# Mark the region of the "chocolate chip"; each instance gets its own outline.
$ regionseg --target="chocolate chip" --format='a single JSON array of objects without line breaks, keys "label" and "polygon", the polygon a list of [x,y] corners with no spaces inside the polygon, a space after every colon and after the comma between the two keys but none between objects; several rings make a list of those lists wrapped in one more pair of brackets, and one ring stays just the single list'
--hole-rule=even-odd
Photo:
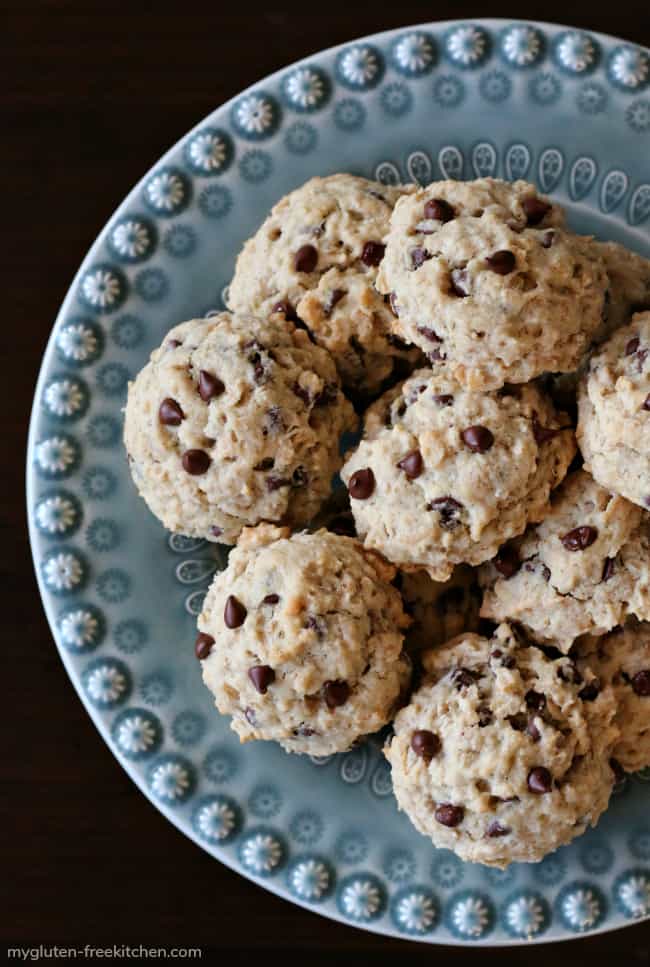
[{"label": "chocolate chip", "polygon": [[498,658],[502,657],[503,653],[499,648],[495,649],[490,653],[490,657],[494,659],[498,659]]},{"label": "chocolate chip", "polygon": [[625,355],[628,356],[632,355],[637,352],[640,344],[640,341],[638,337],[634,337],[628,341],[625,348]]},{"label": "chocolate chip", "polygon": [[455,212],[453,208],[449,203],[442,199],[431,199],[424,205],[424,218],[427,220],[436,220],[445,223],[451,220],[455,217]]},{"label": "chocolate chip", "polygon": [[255,465],[254,464],[253,471],[267,471],[273,468],[274,464],[274,457],[265,457]]},{"label": "chocolate chip", "polygon": [[298,466],[292,473],[291,483],[292,487],[297,488],[306,486],[309,480],[307,472],[303,466]]},{"label": "chocolate chip", "polygon": [[512,545],[505,545],[499,551],[493,561],[495,568],[506,580],[510,578],[519,571],[521,565],[521,561],[517,551]]},{"label": "chocolate chip", "polygon": [[257,723],[256,717],[254,709],[250,707],[246,707],[244,711],[244,716],[251,726],[256,727]]},{"label": "chocolate chip", "polygon": [[631,681],[632,687],[635,693],[640,696],[645,697],[650,696],[650,670],[641,670],[634,675]]},{"label": "chocolate chip", "polygon": [[583,680],[583,677],[573,662],[567,661],[557,668],[557,674],[558,678],[566,683],[575,684],[581,684]]},{"label": "chocolate chip", "polygon": [[468,272],[464,269],[453,269],[450,274],[450,286],[452,293],[461,298],[469,297],[470,293]]},{"label": "chocolate chip", "polygon": [[552,428],[544,427],[539,421],[535,413],[532,418],[532,429],[534,438],[537,444],[540,445],[548,441],[556,436],[560,432],[560,428]]},{"label": "chocolate chip", "polygon": [[555,239],[555,231],[550,230],[545,232],[540,242],[541,246],[547,249],[551,247],[554,243]]},{"label": "chocolate chip", "polygon": [[417,326],[416,330],[421,334],[428,340],[434,343],[439,344],[443,342],[443,341],[432,328],[423,326]]},{"label": "chocolate chip", "polygon": [[171,339],[167,341],[166,346],[169,349],[173,349],[178,347],[182,345],[181,341],[177,339]]},{"label": "chocolate chip", "polygon": [[508,250],[500,250],[485,259],[490,269],[497,274],[504,276],[511,273],[516,266],[516,259],[513,253]]},{"label": "chocolate chip", "polygon": [[271,593],[271,594],[265,596],[262,601],[262,604],[273,605],[277,604],[279,602],[280,598],[278,594]]},{"label": "chocolate chip", "polygon": [[201,632],[198,635],[195,641],[195,655],[200,660],[204,660],[208,657],[215,642],[215,639],[209,634]]},{"label": "chocolate chip", "polygon": [[578,695],[583,701],[594,701],[598,696],[600,692],[600,683],[599,679],[595,678],[581,689]]},{"label": "chocolate chip", "polygon": [[210,528],[210,530],[211,534],[216,537],[218,537],[222,535],[224,530],[220,527],[215,525]]},{"label": "chocolate chip", "polygon": [[160,423],[169,426],[178,426],[184,418],[184,414],[179,404],[173,398],[165,398],[160,404],[158,413]]},{"label": "chocolate chip", "polygon": [[610,768],[611,768],[614,775],[614,785],[619,785],[624,782],[626,776],[625,771],[618,760],[612,756],[609,761]]},{"label": "chocolate chip", "polygon": [[422,457],[420,451],[416,449],[408,453],[403,459],[399,461],[397,465],[399,469],[403,470],[408,479],[414,479],[420,476],[424,469]]},{"label": "chocolate chip", "polygon": [[437,512],[439,516],[439,524],[442,529],[447,530],[452,530],[460,524],[459,518],[460,512],[464,509],[463,505],[452,497],[448,496],[435,499],[426,505],[426,509]]},{"label": "chocolate chip", "polygon": [[535,722],[533,717],[531,716],[528,720],[526,727],[526,732],[533,742],[539,742],[541,738],[541,734]]},{"label": "chocolate chip", "polygon": [[227,599],[224,611],[224,621],[226,626],[230,629],[234,629],[240,627],[244,622],[247,615],[247,611],[244,605],[234,596],[230,595]]},{"label": "chocolate chip", "polygon": [[535,196],[532,196],[523,200],[522,207],[527,217],[527,225],[534,226],[540,223],[551,209],[551,205]]},{"label": "chocolate chip", "polygon": [[525,700],[527,707],[536,711],[540,712],[544,710],[546,706],[546,697],[544,694],[531,689],[525,694]]},{"label": "chocolate chip", "polygon": [[480,728],[486,727],[493,722],[493,714],[490,708],[486,706],[481,706],[477,709],[478,717],[478,723]]},{"label": "chocolate chip", "polygon": [[647,411],[650,410],[650,394],[648,394],[645,399],[642,405],[642,409]]},{"label": "chocolate chip", "polygon": [[217,376],[201,369],[199,376],[198,392],[204,402],[209,402],[213,399],[221,395],[225,390],[225,385]]},{"label": "chocolate chip", "polygon": [[440,406],[449,406],[453,405],[454,400],[454,396],[450,394],[434,394],[433,399],[436,404]]},{"label": "chocolate chip", "polygon": [[355,499],[362,500],[368,499],[372,494],[375,488],[375,479],[372,469],[368,468],[364,468],[353,473],[348,482],[348,491],[351,497]]},{"label": "chocolate chip", "polygon": [[475,680],[475,675],[468,669],[461,667],[456,667],[451,674],[451,680],[458,690],[473,685]]},{"label": "chocolate chip", "polygon": [[311,273],[315,268],[318,261],[318,252],[316,248],[310,244],[306,244],[298,249],[294,257],[294,267],[295,271],[303,273]]},{"label": "chocolate chip", "polygon": [[181,459],[182,465],[187,473],[193,475],[201,475],[206,473],[212,461],[208,454],[199,449],[191,449],[184,452]]},{"label": "chocolate chip", "polygon": [[347,293],[346,290],[340,289],[334,289],[329,294],[323,306],[323,312],[326,317],[329,318],[335,306],[344,298]]},{"label": "chocolate chip", "polygon": [[464,807],[446,803],[441,803],[436,806],[434,814],[436,821],[441,824],[448,827],[456,827],[463,821],[464,815]]},{"label": "chocolate chip", "polygon": [[489,824],[486,835],[491,838],[502,837],[508,835],[511,831],[511,829],[502,825],[498,821],[494,821]]},{"label": "chocolate chip", "polygon": [[425,759],[430,759],[437,755],[441,747],[441,743],[439,737],[429,730],[417,730],[413,732],[411,739],[411,748],[416,755]]},{"label": "chocolate chip", "polygon": [[344,705],[349,697],[350,689],[347,682],[338,680],[324,682],[323,695],[328,708],[332,710],[337,707]]},{"label": "chocolate chip", "polygon": [[522,732],[526,730],[529,721],[525,714],[518,713],[518,714],[507,716],[507,720],[511,726],[515,731]]},{"label": "chocolate chip", "polygon": [[302,400],[308,406],[311,404],[312,400],[311,394],[309,390],[301,385],[300,383],[294,382],[292,389],[293,393]]},{"label": "chocolate chip", "polygon": [[484,426],[476,425],[467,428],[461,432],[461,436],[464,443],[472,452],[479,453],[487,452],[493,445],[494,441],[494,437],[491,431]]},{"label": "chocolate chip", "polygon": [[367,241],[364,245],[361,256],[361,261],[367,266],[371,267],[378,266],[384,257],[385,245],[380,242],[374,241]]},{"label": "chocolate chip", "polygon": [[272,307],[272,313],[276,313],[283,314],[286,319],[295,323],[301,322],[292,304],[287,300],[281,300]]},{"label": "chocolate chip", "polygon": [[419,269],[426,261],[430,260],[434,257],[424,249],[420,247],[416,247],[411,250],[410,253],[411,266],[413,270]]},{"label": "chocolate chip", "polygon": [[256,665],[248,669],[248,677],[256,689],[261,694],[266,694],[268,687],[275,679],[275,672],[269,665]]},{"label": "chocolate chip", "polygon": [[528,789],[535,794],[542,794],[550,792],[552,788],[552,776],[548,769],[541,767],[534,767],[528,774],[527,781]]},{"label": "chocolate chip", "polygon": [[269,475],[266,479],[266,484],[268,492],[273,492],[286,486],[290,486],[291,482],[289,478],[274,476],[276,475]]},{"label": "chocolate chip", "polygon": [[596,528],[592,526],[583,525],[572,530],[560,538],[565,550],[573,552],[585,550],[595,542],[598,536],[598,532]]}]

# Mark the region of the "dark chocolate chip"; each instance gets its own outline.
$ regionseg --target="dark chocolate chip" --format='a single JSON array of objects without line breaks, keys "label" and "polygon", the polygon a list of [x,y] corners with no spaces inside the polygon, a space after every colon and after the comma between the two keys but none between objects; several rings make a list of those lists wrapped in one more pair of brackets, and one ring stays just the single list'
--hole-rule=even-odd
[{"label": "dark chocolate chip", "polygon": [[552,788],[552,776],[548,769],[541,766],[532,768],[528,774],[527,781],[528,789],[535,794],[542,794],[550,792]]},{"label": "dark chocolate chip", "polygon": [[578,694],[583,701],[594,701],[600,693],[600,682],[597,677],[583,687]]},{"label": "dark chocolate chip", "polygon": [[634,337],[628,341],[625,348],[625,355],[628,356],[632,355],[637,352],[640,344],[640,341],[638,337]]},{"label": "dark chocolate chip", "polygon": [[424,467],[422,457],[420,451],[416,449],[408,453],[403,459],[399,461],[397,465],[399,469],[403,470],[408,479],[414,479],[418,477],[422,474]]},{"label": "dark chocolate chip", "polygon": [[436,220],[445,223],[451,220],[455,217],[455,212],[453,208],[449,203],[442,199],[431,199],[424,205],[424,218],[427,220]]},{"label": "dark chocolate chip", "polygon": [[384,257],[385,247],[383,243],[375,241],[367,241],[364,245],[361,256],[361,261],[366,265],[370,267],[378,266]]},{"label": "dark chocolate chip", "polygon": [[266,694],[268,687],[275,679],[275,672],[269,665],[256,665],[248,669],[248,677],[256,689],[261,694]]},{"label": "dark chocolate chip", "polygon": [[254,709],[250,707],[246,707],[244,711],[244,716],[251,726],[256,727],[257,723],[256,717]]},{"label": "dark chocolate chip", "polygon": [[452,293],[461,298],[469,297],[470,293],[468,272],[464,269],[453,269],[450,274],[450,286]]},{"label": "dark chocolate chip", "polygon": [[449,406],[453,405],[454,401],[454,396],[450,394],[434,394],[433,399],[436,404],[440,406]]},{"label": "dark chocolate chip", "polygon": [[642,409],[647,411],[650,410],[650,394],[648,394],[645,399],[642,405]]},{"label": "dark chocolate chip", "polygon": [[547,249],[551,247],[554,243],[555,239],[555,231],[549,230],[542,235],[541,243],[542,247]]},{"label": "dark chocolate chip", "polygon": [[328,708],[332,710],[345,704],[350,694],[350,688],[347,682],[338,680],[324,682],[323,695]]},{"label": "dark chocolate chip", "polygon": [[326,300],[323,304],[323,312],[326,317],[329,318],[335,306],[344,298],[347,293],[346,290],[340,289],[334,289],[329,294]]},{"label": "dark chocolate chip", "polygon": [[511,829],[502,825],[496,820],[489,824],[486,835],[491,838],[502,837],[508,835],[511,831]]},{"label": "dark chocolate chip", "polygon": [[284,487],[290,486],[291,482],[289,478],[280,477],[273,475],[266,476],[266,484],[268,492],[273,492]]},{"label": "dark chocolate chip", "polygon": [[443,342],[443,341],[432,328],[423,326],[417,326],[416,331],[423,335],[426,339],[434,343],[439,344]]},{"label": "dark chocolate chip", "polygon": [[538,225],[544,218],[551,209],[551,205],[535,196],[532,196],[523,200],[522,207],[527,217],[527,224],[530,226]]},{"label": "dark chocolate chip", "polygon": [[273,306],[272,313],[276,313],[283,314],[287,320],[297,323],[301,321],[298,316],[294,307],[288,300],[281,300]]},{"label": "dark chocolate chip", "polygon": [[441,824],[448,827],[456,827],[463,821],[464,815],[464,807],[446,803],[441,803],[436,806],[434,814],[436,821]]},{"label": "dark chocolate chip", "polygon": [[633,675],[631,682],[634,692],[638,695],[642,697],[650,696],[650,670],[642,670]]},{"label": "dark chocolate chip", "polygon": [[458,690],[471,685],[474,684],[475,676],[470,670],[462,667],[457,667],[452,671],[451,676],[452,681]]},{"label": "dark chocolate chip", "polygon": [[478,723],[480,728],[486,727],[492,723],[493,719],[493,714],[490,708],[486,706],[481,706],[477,709],[478,717]]},{"label": "dark chocolate chip", "polygon": [[598,531],[594,526],[583,525],[572,530],[560,538],[565,549],[572,552],[582,551],[586,549],[594,543],[598,536]]},{"label": "dark chocolate chip", "polygon": [[209,634],[201,632],[198,635],[195,641],[195,655],[200,660],[204,660],[208,657],[215,642],[215,639]]},{"label": "dark chocolate chip", "polygon": [[262,601],[262,604],[273,605],[277,604],[279,602],[280,598],[278,594],[271,593],[271,594],[265,596]]},{"label": "dark chocolate chip", "polygon": [[351,497],[355,499],[362,500],[368,499],[372,494],[375,488],[375,479],[372,469],[368,468],[364,468],[353,473],[348,482],[348,491]]},{"label": "dark chocolate chip", "polygon": [[203,401],[207,402],[221,395],[225,390],[225,384],[216,376],[204,370],[200,370],[199,377],[198,392]]},{"label": "dark chocolate chip", "polygon": [[184,452],[182,456],[182,466],[188,474],[195,475],[201,475],[206,473],[211,463],[211,458],[203,450],[197,449],[191,449]]},{"label": "dark chocolate chip", "polygon": [[300,247],[295,254],[293,263],[295,271],[303,273],[310,273],[315,269],[318,261],[318,252],[316,248],[309,243]]},{"label": "dark chocolate chip", "polygon": [[504,276],[511,273],[516,266],[516,259],[513,253],[508,250],[500,250],[485,259],[491,271]]},{"label": "dark chocolate chip", "polygon": [[525,700],[527,707],[536,711],[540,712],[544,710],[546,706],[546,696],[542,693],[536,691],[531,689],[525,694]]},{"label": "dark chocolate chip", "polygon": [[274,464],[274,457],[265,457],[260,461],[253,467],[254,471],[267,471],[273,468]]},{"label": "dark chocolate chip", "polygon": [[430,260],[434,257],[424,249],[420,247],[416,247],[411,250],[410,253],[411,266],[413,270],[419,269],[426,261]]},{"label": "dark chocolate chip", "polygon": [[179,404],[173,398],[165,398],[160,404],[158,413],[160,422],[165,425],[170,426],[178,426],[184,418],[184,414]]},{"label": "dark chocolate chip", "polygon": [[539,742],[541,738],[541,734],[535,722],[533,717],[531,716],[528,720],[526,727],[526,732],[533,742]]},{"label": "dark chocolate chip", "polygon": [[226,626],[230,629],[234,629],[240,627],[244,622],[247,615],[247,611],[244,605],[234,596],[230,595],[227,599],[224,611],[224,621]]},{"label": "dark chocolate chip", "polygon": [[177,339],[171,339],[167,341],[166,346],[169,349],[173,349],[178,347],[182,345],[181,341]]},{"label": "dark chocolate chip", "polygon": [[493,561],[495,568],[506,580],[510,578],[519,571],[521,565],[521,561],[517,551],[512,545],[505,545],[499,551]]},{"label": "dark chocolate chip", "polygon": [[464,443],[472,452],[481,453],[487,452],[493,445],[494,441],[494,437],[492,433],[487,427],[476,425],[467,428],[461,432],[461,436]]},{"label": "dark chocolate chip", "polygon": [[612,756],[609,761],[610,768],[611,768],[614,775],[614,785],[619,785],[625,780],[626,776],[625,771],[618,760]]},{"label": "dark chocolate chip", "polygon": [[429,730],[417,730],[413,732],[411,739],[411,748],[416,755],[425,759],[430,759],[437,755],[441,747],[441,743],[439,737]]},{"label": "dark chocolate chip", "polygon": [[440,527],[445,530],[452,530],[460,524],[459,517],[460,513],[464,508],[462,504],[451,497],[448,496],[435,499],[427,504],[427,510],[438,512]]}]

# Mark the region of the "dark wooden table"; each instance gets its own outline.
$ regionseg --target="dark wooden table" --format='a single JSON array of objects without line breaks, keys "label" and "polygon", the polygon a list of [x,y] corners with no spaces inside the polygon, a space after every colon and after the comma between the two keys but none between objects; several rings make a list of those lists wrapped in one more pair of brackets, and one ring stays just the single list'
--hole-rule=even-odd
[{"label": "dark wooden table", "polygon": [[[0,4],[1,107],[2,287],[6,333],[2,341],[2,473],[1,548],[2,640],[5,737],[0,798],[4,897],[0,917],[2,941],[34,944],[133,943],[204,946],[246,963],[268,955],[319,962],[354,955],[364,963],[381,953],[419,963],[440,955],[435,949],[367,934],[305,912],[267,893],[214,861],[179,833],[139,793],[98,736],[67,679],[50,636],[34,583],[24,521],[24,450],[29,409],[40,360],[57,308],[84,253],[123,196],[165,149],[218,104],[266,74],[310,52],[377,30],[436,18],[469,17],[485,14],[564,21],[650,45],[650,17],[646,0],[621,0],[604,13],[595,2],[511,4],[431,3],[369,3],[334,0],[296,5],[293,11],[270,2],[264,14],[255,14],[253,5],[125,2],[5,0]],[[650,923],[559,947],[513,951],[452,953],[459,962],[498,957],[500,963],[562,963],[619,957],[648,963]]]}]

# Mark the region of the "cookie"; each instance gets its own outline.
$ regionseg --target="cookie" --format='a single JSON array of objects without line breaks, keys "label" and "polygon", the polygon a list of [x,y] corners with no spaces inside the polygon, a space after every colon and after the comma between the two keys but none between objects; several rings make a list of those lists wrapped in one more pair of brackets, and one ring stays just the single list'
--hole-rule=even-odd
[{"label": "cookie", "polygon": [[602,321],[608,279],[602,259],[589,240],[573,235],[563,228],[564,216],[559,206],[538,195],[534,186],[521,181],[512,184],[492,179],[481,179],[471,182],[441,181],[399,199],[395,207],[377,280],[378,290],[388,295],[398,316],[393,328],[400,337],[421,347],[434,364],[445,358],[455,378],[474,389],[495,389],[507,382],[524,383],[543,373],[575,370]]},{"label": "cookie", "polygon": [[546,511],[550,492],[563,478],[576,450],[572,429],[561,429],[567,422],[535,385],[525,385],[504,391],[473,391],[455,381],[444,365],[434,370],[421,370],[377,401],[366,414],[364,437],[356,450],[347,457],[340,474],[347,486],[358,533],[366,545],[379,551],[403,569],[425,569],[434,581],[447,581],[458,563],[478,564],[491,558],[505,540],[524,531],[527,522],[540,520]]},{"label": "cookie", "polygon": [[481,569],[480,578],[485,590],[480,616],[496,621],[510,620],[522,623],[536,639],[552,644],[566,654],[575,639],[584,634],[602,634],[623,622],[629,613],[643,620],[650,620],[650,518],[632,503],[604,489],[582,470],[571,474],[553,496],[551,511],[541,524],[530,529],[523,537],[502,548],[495,560]]},{"label": "cookie", "polygon": [[588,370],[581,381],[579,395],[579,415],[577,437],[587,468],[600,484],[644,508],[650,508],[650,311],[634,316],[630,324],[620,329],[591,357]]},{"label": "cookie", "polygon": [[593,240],[592,245],[603,260],[609,281],[606,297],[603,321],[594,338],[597,343],[602,342],[622,326],[628,323],[635,312],[650,310],[650,260],[616,242],[602,242]]},{"label": "cookie", "polygon": [[243,527],[262,520],[283,521],[298,525],[310,520],[330,492],[331,478],[340,466],[339,436],[356,423],[351,406],[342,394],[335,366],[326,351],[311,344],[306,334],[287,321],[280,323],[225,312],[211,318],[188,321],[172,329],[129,388],[125,414],[124,439],[134,482],[151,510],[169,530],[224,543],[234,543]]},{"label": "cookie", "polygon": [[410,663],[403,651],[403,631],[408,622],[397,590],[390,583],[395,569],[353,539],[324,531],[289,535],[289,530],[262,524],[243,532],[237,547],[230,554],[227,568],[216,576],[208,592],[198,623],[197,656],[201,659],[204,682],[213,693],[220,713],[232,716],[231,726],[243,742],[253,739],[276,740],[287,751],[320,756],[348,750],[358,739],[388,723],[410,678]]},{"label": "cookie", "polygon": [[406,632],[405,646],[411,655],[444,643],[463,632],[474,632],[478,630],[481,595],[475,570],[466,565],[458,565],[447,582],[433,582],[425,571],[400,572],[395,582],[400,591],[406,612],[413,620]]},{"label": "cookie", "polygon": [[508,625],[501,625],[490,639],[467,633],[426,654],[423,660],[428,677],[395,719],[393,739],[386,747],[397,803],[421,833],[431,838],[436,847],[451,849],[464,860],[502,868],[513,862],[535,862],[593,826],[607,806],[615,776],[609,761],[618,730],[614,723],[616,704],[610,687],[597,688],[591,675],[579,682],[570,659],[550,660],[540,649],[519,642]]},{"label": "cookie", "polygon": [[587,677],[590,673],[597,677],[602,686],[612,687],[617,704],[616,723],[620,731],[620,736],[613,749],[613,755],[624,770],[633,772],[650,766],[650,624],[631,620],[622,628],[618,628],[604,636],[587,638],[579,643],[579,654],[578,667]]},{"label": "cookie", "polygon": [[229,302],[231,309],[299,321],[309,329],[314,340],[332,353],[346,389],[362,395],[374,394],[393,373],[402,377],[422,358],[421,353],[392,332],[393,315],[389,301],[376,291],[374,283],[384,251],[383,241],[395,201],[412,188],[387,186],[345,173],[312,179],[280,200],[255,235],[243,246],[229,290]]}]

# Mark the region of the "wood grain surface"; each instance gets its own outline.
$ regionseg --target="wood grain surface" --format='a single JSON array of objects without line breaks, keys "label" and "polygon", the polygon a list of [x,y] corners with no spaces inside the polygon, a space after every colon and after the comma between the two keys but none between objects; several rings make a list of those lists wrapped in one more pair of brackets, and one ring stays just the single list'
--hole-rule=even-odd
[{"label": "wood grain surface", "polygon": [[650,45],[649,3],[625,0],[605,6],[602,2],[506,4],[340,2],[256,5],[243,3],[43,2],[0,2],[0,100],[2,123],[0,198],[2,225],[1,290],[5,300],[2,370],[1,577],[4,686],[1,817],[2,895],[0,926],[3,943],[199,945],[220,954],[221,964],[275,961],[332,962],[333,958],[365,964],[389,957],[398,964],[440,961],[536,964],[597,961],[649,963],[650,923],[560,946],[488,951],[432,948],[364,933],[306,912],[262,890],[216,862],[178,832],[136,789],[103,743],[79,702],[58,658],[38,599],[26,534],[24,500],[24,452],[31,399],[41,356],[59,305],[86,250],[127,191],[171,144],[217,105],[266,74],[319,49],[381,29],[429,20],[490,15],[566,22]]}]

